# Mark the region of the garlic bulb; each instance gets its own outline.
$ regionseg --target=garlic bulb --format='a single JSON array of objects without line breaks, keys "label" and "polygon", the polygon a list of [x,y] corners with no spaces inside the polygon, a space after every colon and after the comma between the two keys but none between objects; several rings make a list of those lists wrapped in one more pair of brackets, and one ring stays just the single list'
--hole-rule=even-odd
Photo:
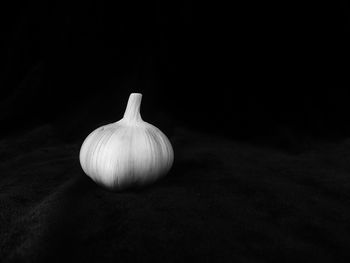
[{"label": "garlic bulb", "polygon": [[122,190],[130,187],[147,185],[154,182],[169,171],[173,163],[174,154],[171,144],[166,136],[156,127],[142,120],[140,113],[140,109],[142,94],[138,93],[132,93],[129,98],[126,110],[122,119],[114,123],[108,124],[96,129],[86,138],[81,147],[80,152],[80,163],[85,173],[98,184],[112,190]]}]

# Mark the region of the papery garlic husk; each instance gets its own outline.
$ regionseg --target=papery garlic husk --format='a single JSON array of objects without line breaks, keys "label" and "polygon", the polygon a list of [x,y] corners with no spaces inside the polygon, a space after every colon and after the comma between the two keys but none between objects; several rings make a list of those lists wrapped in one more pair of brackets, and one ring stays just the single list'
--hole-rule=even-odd
[{"label": "papery garlic husk", "polygon": [[167,174],[173,164],[174,154],[172,146],[165,134],[161,132],[158,128],[142,120],[140,113],[140,109],[142,94],[138,93],[132,93],[129,98],[126,110],[122,119],[114,123],[108,124],[96,129],[86,138],[81,147],[80,152],[80,163],[85,173],[94,181],[98,184],[108,189],[117,191],[136,186],[143,186],[154,182],[161,177]]}]

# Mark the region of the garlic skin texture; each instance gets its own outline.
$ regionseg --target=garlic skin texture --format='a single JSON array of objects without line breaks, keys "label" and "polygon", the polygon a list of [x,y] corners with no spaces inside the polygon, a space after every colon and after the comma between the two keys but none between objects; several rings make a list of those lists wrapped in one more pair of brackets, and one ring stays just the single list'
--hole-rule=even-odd
[{"label": "garlic skin texture", "polygon": [[129,98],[126,110],[122,119],[114,123],[108,124],[96,129],[86,138],[81,147],[80,152],[80,163],[85,173],[94,181],[98,184],[110,190],[118,191],[133,187],[145,186],[154,182],[161,177],[167,174],[173,164],[174,156],[172,145],[166,136],[156,127],[142,120],[140,113],[140,109],[142,94],[138,93],[132,93]]}]

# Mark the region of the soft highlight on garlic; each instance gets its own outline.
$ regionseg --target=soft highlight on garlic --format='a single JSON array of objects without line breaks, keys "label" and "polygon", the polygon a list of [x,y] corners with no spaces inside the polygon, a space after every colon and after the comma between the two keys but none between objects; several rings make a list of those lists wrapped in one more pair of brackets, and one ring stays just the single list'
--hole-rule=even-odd
[{"label": "soft highlight on garlic", "polygon": [[173,163],[174,156],[173,149],[169,140],[158,128],[142,120],[140,113],[142,94],[138,93],[132,93],[129,98],[123,118],[117,122],[106,125],[96,129],[86,138],[81,147],[80,152],[80,163],[85,173],[98,184],[108,189],[117,191],[136,186],[143,186],[154,182],[161,177],[167,174]]}]

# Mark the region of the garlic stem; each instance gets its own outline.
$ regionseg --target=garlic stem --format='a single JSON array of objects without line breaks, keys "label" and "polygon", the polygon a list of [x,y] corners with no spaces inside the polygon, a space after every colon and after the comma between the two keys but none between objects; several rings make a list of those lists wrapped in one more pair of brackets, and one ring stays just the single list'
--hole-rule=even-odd
[{"label": "garlic stem", "polygon": [[142,98],[142,94],[140,93],[131,93],[129,97],[126,109],[124,115],[123,119],[129,122],[138,121],[143,120],[141,119],[140,110],[141,102]]}]

